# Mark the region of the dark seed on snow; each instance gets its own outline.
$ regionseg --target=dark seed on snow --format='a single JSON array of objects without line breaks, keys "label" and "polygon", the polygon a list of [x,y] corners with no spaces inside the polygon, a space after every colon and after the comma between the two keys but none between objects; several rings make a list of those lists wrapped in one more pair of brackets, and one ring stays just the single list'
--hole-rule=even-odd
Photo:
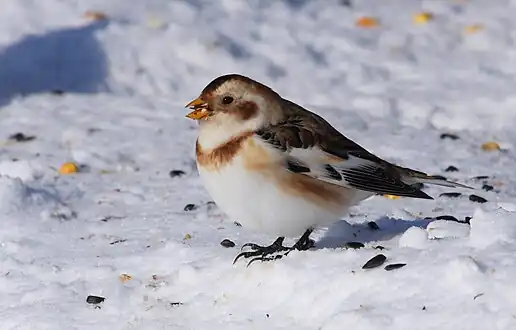
[{"label": "dark seed on snow", "polygon": [[383,250],[386,248],[380,245],[377,246],[376,246],[373,248],[379,250]]},{"label": "dark seed on snow", "polygon": [[362,267],[362,269],[370,269],[378,267],[382,265],[386,260],[387,259],[385,255],[382,254],[378,254],[365,263]]},{"label": "dark seed on snow", "polygon": [[340,0],[340,5],[347,7],[352,7],[352,5],[351,0]]},{"label": "dark seed on snow", "polygon": [[452,165],[448,166],[445,170],[445,172],[456,172],[460,170],[456,167]]},{"label": "dark seed on snow", "polygon": [[387,271],[389,271],[401,268],[407,265],[404,263],[396,263],[394,264],[390,264],[385,266],[384,269]]},{"label": "dark seed on snow", "polygon": [[469,196],[469,200],[475,202],[481,203],[485,203],[488,201],[484,198],[473,194]]},{"label": "dark seed on snow", "polygon": [[443,193],[439,195],[439,197],[443,197],[456,198],[461,196],[462,194],[458,192],[450,192],[448,193]]},{"label": "dark seed on snow", "polygon": [[97,304],[102,303],[105,299],[106,298],[98,296],[90,295],[86,298],[86,302],[90,304]]},{"label": "dark seed on snow", "polygon": [[369,229],[374,230],[380,230],[380,228],[376,222],[372,221],[368,222],[367,224],[369,228]]},{"label": "dark seed on snow", "polygon": [[360,242],[347,242],[345,245],[346,248],[359,249],[364,247],[364,244]]},{"label": "dark seed on snow", "polygon": [[471,178],[474,180],[486,180],[490,178],[491,177],[487,176],[483,175],[484,176],[478,176]]},{"label": "dark seed on snow", "polygon": [[59,89],[55,89],[54,91],[53,89],[50,93],[54,95],[62,95],[66,93],[63,90]]},{"label": "dark seed on snow", "polygon": [[182,176],[186,174],[184,171],[180,170],[171,170],[169,173],[169,175],[171,178],[178,177]]},{"label": "dark seed on snow", "polygon": [[120,240],[115,240],[115,241],[108,243],[111,245],[113,245],[125,242],[128,240],[124,239],[118,239]]},{"label": "dark seed on snow", "polygon": [[486,184],[485,183],[482,187],[483,190],[487,191],[491,191],[495,188],[493,186]]},{"label": "dark seed on snow", "polygon": [[37,137],[33,136],[28,136],[23,133],[19,132],[9,136],[9,140],[13,140],[17,142],[26,142],[34,140]]},{"label": "dark seed on snow", "polygon": [[184,207],[184,211],[192,211],[197,209],[197,206],[194,204],[188,204]]},{"label": "dark seed on snow", "polygon": [[171,301],[170,306],[176,306],[183,305],[183,303],[181,302],[172,302]]},{"label": "dark seed on snow", "polygon": [[239,222],[234,221],[235,226],[239,227],[243,227],[242,226]]},{"label": "dark seed on snow", "polygon": [[448,139],[455,140],[459,139],[459,136],[455,134],[449,133],[443,133],[440,135],[440,139]]},{"label": "dark seed on snow", "polygon": [[443,216],[439,216],[434,219],[439,220],[443,220],[459,222],[459,221],[456,217],[449,215],[441,215]]},{"label": "dark seed on snow", "polygon": [[235,243],[232,241],[228,239],[225,239],[220,242],[220,245],[227,248],[231,248],[235,246]]}]

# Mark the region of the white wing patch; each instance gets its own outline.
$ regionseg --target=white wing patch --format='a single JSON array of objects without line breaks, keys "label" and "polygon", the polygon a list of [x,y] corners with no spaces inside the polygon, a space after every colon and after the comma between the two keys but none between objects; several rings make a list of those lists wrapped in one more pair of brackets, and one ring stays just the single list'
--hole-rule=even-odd
[{"label": "white wing patch", "polygon": [[385,168],[381,163],[377,163],[351,155],[350,154],[346,160],[327,153],[317,147],[307,148],[308,149],[296,148],[292,148],[288,151],[284,152],[277,150],[285,155],[287,169],[293,172],[309,176],[322,181],[344,187],[353,188],[379,194],[392,194],[402,196],[430,199],[430,197],[420,190],[403,181],[399,175],[389,173],[389,169]]}]

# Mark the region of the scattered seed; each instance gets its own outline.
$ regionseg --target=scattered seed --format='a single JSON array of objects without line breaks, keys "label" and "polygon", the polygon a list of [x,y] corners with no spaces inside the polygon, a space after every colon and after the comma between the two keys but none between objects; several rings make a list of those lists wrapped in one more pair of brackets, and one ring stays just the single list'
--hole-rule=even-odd
[{"label": "scattered seed", "polygon": [[439,195],[439,197],[443,197],[456,198],[460,197],[462,194],[458,192],[450,192],[448,193],[443,193]]},{"label": "scattered seed", "polygon": [[423,306],[422,309],[424,311],[426,311],[426,306]]},{"label": "scattered seed", "polygon": [[234,225],[238,227],[242,227],[242,225],[238,222],[234,221]]},{"label": "scattered seed", "polygon": [[434,219],[438,220],[442,220],[451,221],[459,222],[459,221],[456,217],[449,215],[441,215],[443,216],[439,216]]},{"label": "scattered seed", "polygon": [[471,178],[474,180],[486,180],[490,178],[490,176],[482,175],[483,176],[478,176]]},{"label": "scattered seed", "polygon": [[9,136],[8,140],[13,140],[17,142],[26,142],[34,140],[37,137],[33,136],[28,136],[23,133],[19,132]]},{"label": "scattered seed", "polygon": [[269,318],[271,316],[267,313],[266,312],[266,317]]},{"label": "scattered seed", "polygon": [[481,203],[485,203],[488,201],[484,198],[473,194],[469,196],[469,200],[475,202]]},{"label": "scattered seed", "polygon": [[105,222],[107,222],[111,220],[115,220],[115,219],[117,220],[125,218],[126,217],[120,216],[113,216],[109,215],[109,216],[104,217],[100,219],[100,221]]},{"label": "scattered seed", "polygon": [[192,239],[192,235],[188,233],[184,236],[183,240],[188,240]]},{"label": "scattered seed", "polygon": [[400,199],[401,197],[396,195],[386,194],[383,195],[383,196],[390,199],[397,200],[395,199]]},{"label": "scattered seed", "polygon": [[63,90],[59,89],[53,89],[55,90],[51,90],[50,93],[54,95],[61,96],[66,93]]},{"label": "scattered seed", "polygon": [[387,271],[389,271],[401,268],[407,265],[404,263],[396,263],[394,264],[390,264],[385,266],[384,269]]},{"label": "scattered seed", "polygon": [[467,34],[474,34],[479,32],[483,30],[484,29],[484,25],[482,24],[471,24],[473,25],[469,25],[464,28],[464,32]]},{"label": "scattered seed", "polygon": [[363,243],[359,242],[347,242],[345,245],[346,248],[357,249],[363,248],[365,245]]},{"label": "scattered seed", "polygon": [[118,239],[120,240],[116,240],[108,244],[113,245],[125,242],[126,241],[128,240],[125,239]]},{"label": "scattered seed", "polygon": [[235,246],[235,243],[232,241],[228,239],[225,239],[220,242],[220,245],[227,248],[231,248]]},{"label": "scattered seed", "polygon": [[178,177],[182,176],[186,174],[184,171],[180,170],[172,170],[169,172],[169,176],[172,178]]},{"label": "scattered seed", "polygon": [[86,11],[83,16],[87,19],[94,21],[102,21],[108,19],[108,16],[104,13],[99,11],[95,11],[91,10],[92,11]]},{"label": "scattered seed", "polygon": [[450,166],[449,166],[443,171],[448,172],[456,172],[460,170],[456,167],[452,165]]},{"label": "scattered seed", "polygon": [[102,303],[105,299],[106,298],[98,296],[90,295],[86,298],[86,302],[90,304],[98,304]]},{"label": "scattered seed", "polygon": [[183,303],[181,302],[172,302],[171,301],[170,306],[176,306],[183,305]]},{"label": "scattered seed", "polygon": [[496,142],[490,141],[485,143],[481,145],[482,150],[487,151],[497,151],[501,149],[500,145]]},{"label": "scattered seed", "polygon": [[75,163],[71,162],[65,162],[59,169],[59,173],[62,174],[74,174],[79,172],[80,170],[79,166]]},{"label": "scattered seed", "polygon": [[380,230],[380,228],[376,222],[372,221],[371,221],[367,223],[369,229],[372,230]]},{"label": "scattered seed", "polygon": [[383,250],[386,248],[380,245],[377,246],[376,246],[373,248],[379,250]]},{"label": "scattered seed", "polygon": [[386,260],[387,259],[385,255],[381,254],[378,254],[365,263],[362,267],[362,269],[370,269],[378,267],[382,265]]},{"label": "scattered seed", "polygon": [[119,278],[120,282],[124,283],[132,280],[134,278],[131,275],[123,273],[124,274],[119,275]]},{"label": "scattered seed", "polygon": [[475,300],[480,297],[484,295],[484,293],[480,293],[476,295],[473,297],[473,300]]},{"label": "scattered seed", "polygon": [[184,211],[188,211],[186,212],[196,210],[198,207],[194,204],[188,204],[184,207]]},{"label": "scattered seed", "polygon": [[440,135],[440,139],[444,139],[457,140],[459,139],[459,136],[455,134],[449,133],[443,133]]},{"label": "scattered seed", "polygon": [[495,188],[492,186],[487,184],[483,184],[482,189],[486,191],[491,191]]},{"label": "scattered seed", "polygon": [[413,19],[414,23],[419,24],[423,24],[427,23],[433,19],[434,17],[435,16],[431,13],[429,12],[423,12],[415,15],[414,15]]},{"label": "scattered seed", "polygon": [[379,20],[373,17],[366,16],[359,18],[356,22],[356,26],[364,28],[374,28],[379,26],[380,25]]}]

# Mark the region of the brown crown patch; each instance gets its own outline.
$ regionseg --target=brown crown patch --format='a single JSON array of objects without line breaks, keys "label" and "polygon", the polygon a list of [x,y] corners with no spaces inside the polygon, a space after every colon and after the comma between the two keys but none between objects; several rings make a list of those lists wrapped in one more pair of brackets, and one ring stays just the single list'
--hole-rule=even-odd
[{"label": "brown crown patch", "polygon": [[242,149],[244,142],[254,134],[253,132],[246,132],[238,136],[234,137],[227,142],[209,151],[204,151],[198,141],[198,139],[196,143],[196,153],[197,161],[199,165],[211,171],[216,171],[229,164],[240,150]]},{"label": "brown crown patch", "polygon": [[245,84],[250,88],[257,90],[263,93],[276,95],[276,93],[269,87],[263,84],[248,77],[242,75],[236,74],[226,74],[228,75],[223,75],[216,78],[212,81],[205,87],[201,93],[203,96],[209,95],[219,88],[223,84],[228,81],[239,81]]}]

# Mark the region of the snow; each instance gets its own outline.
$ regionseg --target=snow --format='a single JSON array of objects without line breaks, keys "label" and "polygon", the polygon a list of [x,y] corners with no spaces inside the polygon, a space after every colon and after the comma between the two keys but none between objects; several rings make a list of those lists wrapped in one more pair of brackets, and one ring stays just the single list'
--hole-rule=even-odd
[{"label": "snow", "polygon": [[[516,53],[513,48],[515,1],[363,0],[344,5],[345,1],[142,0],[131,2],[120,0],[4,0],[0,12],[0,276],[0,329],[379,329],[515,329],[516,223],[516,182],[514,175]],[[474,192],[463,188],[459,198],[438,197],[449,188],[425,187],[435,201],[374,197],[355,207],[337,223],[314,232],[315,250],[291,253],[281,260],[245,267],[245,262],[231,263],[245,242],[270,243],[276,238],[234,224],[212,203],[199,178],[194,162],[195,123],[185,118],[184,105],[215,77],[232,72],[248,75],[276,89],[280,94],[324,116],[339,130],[379,156],[403,165],[450,178],[474,187]],[[379,268],[364,270],[361,266],[380,252],[388,258],[386,264],[407,263],[405,267],[390,271]],[[355,27],[355,19],[365,15],[379,17],[380,27],[369,29]],[[70,160],[82,165],[79,174],[59,175],[58,168]],[[425,25],[414,25],[412,16],[423,10],[432,12],[436,18]],[[82,15],[89,10],[104,12],[110,20],[93,22]],[[497,141],[505,150],[486,152],[479,147],[486,141]],[[8,137],[19,132],[37,137],[33,141],[15,142]],[[88,294],[107,298],[97,306],[85,302]],[[482,205],[467,199],[471,192],[489,200]],[[343,247],[351,240],[364,243],[362,250]],[[466,27],[480,23],[484,27],[475,33],[465,33]],[[219,242],[228,237],[237,247],[224,249]],[[441,133],[457,133],[459,140],[439,139]],[[453,215],[458,221],[434,220],[441,215]],[[171,178],[170,170],[183,170],[185,175]],[[481,189],[484,181],[495,188],[490,192]],[[459,172],[443,172],[450,164],[458,168]],[[369,222],[375,220],[380,230],[370,229]],[[489,179],[472,179],[485,174]]]}]

